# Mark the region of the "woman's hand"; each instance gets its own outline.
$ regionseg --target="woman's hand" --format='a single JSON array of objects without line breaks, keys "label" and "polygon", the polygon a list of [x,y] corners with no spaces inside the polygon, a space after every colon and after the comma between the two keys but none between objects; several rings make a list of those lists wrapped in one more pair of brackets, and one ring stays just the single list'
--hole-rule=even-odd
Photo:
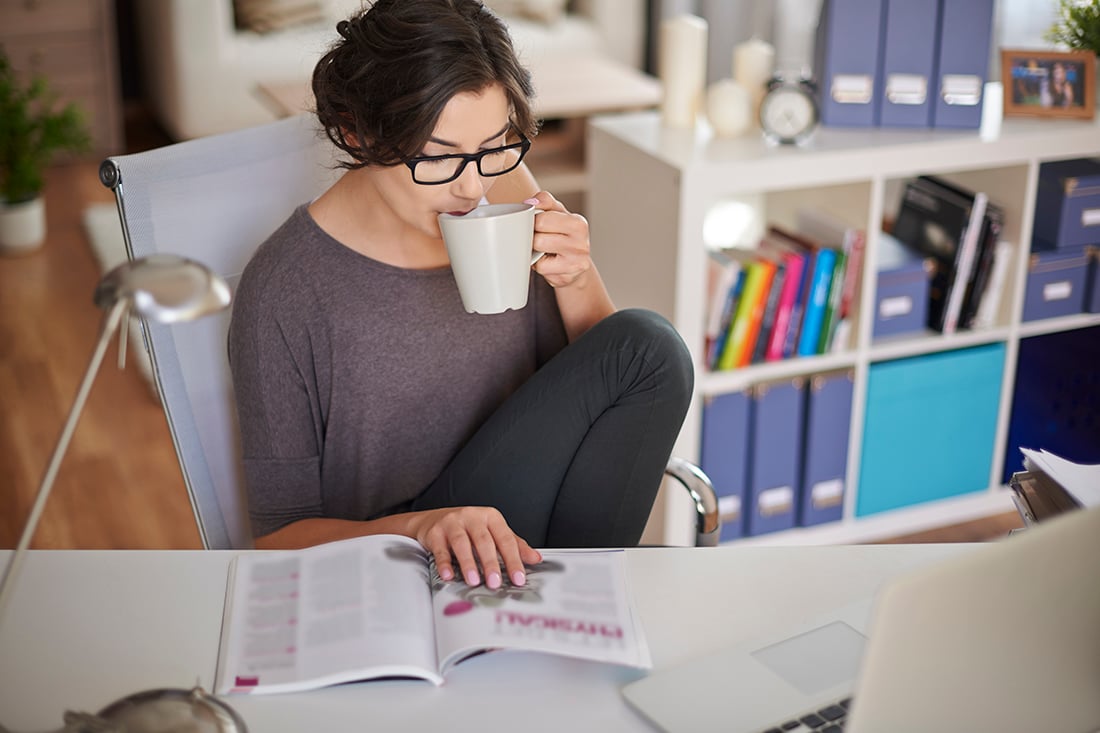
[{"label": "woman's hand", "polygon": [[593,269],[590,251],[589,230],[588,222],[582,215],[571,213],[547,191],[541,191],[536,196],[525,201],[543,210],[535,219],[534,249],[547,254],[533,266],[553,288],[560,288],[572,285]]},{"label": "woman's hand", "polygon": [[513,584],[519,586],[525,583],[525,564],[535,564],[541,561],[541,555],[512,531],[499,511],[490,507],[466,506],[417,512],[413,527],[413,535],[434,557],[438,573],[447,582],[455,577],[452,557],[457,561],[462,578],[471,586],[480,584],[479,563],[484,573],[487,587],[494,589],[501,586],[502,580],[499,558],[504,560],[504,569]]},{"label": "woman's hand", "polygon": [[604,284],[591,258],[588,222],[582,215],[571,213],[549,193],[541,191],[535,196],[524,201],[543,210],[535,219],[534,250],[547,253],[532,266],[554,289],[556,300],[569,341],[573,341],[595,324],[615,310]]}]

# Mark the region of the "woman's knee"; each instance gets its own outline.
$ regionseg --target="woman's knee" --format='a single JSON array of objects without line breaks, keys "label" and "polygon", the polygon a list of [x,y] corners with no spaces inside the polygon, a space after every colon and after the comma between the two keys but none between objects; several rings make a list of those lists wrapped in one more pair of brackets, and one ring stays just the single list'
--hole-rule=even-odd
[{"label": "woman's knee", "polygon": [[605,320],[618,337],[644,355],[646,359],[663,377],[669,387],[689,398],[693,390],[694,372],[691,354],[679,333],[668,320],[656,312],[644,309],[625,309],[608,316]]}]

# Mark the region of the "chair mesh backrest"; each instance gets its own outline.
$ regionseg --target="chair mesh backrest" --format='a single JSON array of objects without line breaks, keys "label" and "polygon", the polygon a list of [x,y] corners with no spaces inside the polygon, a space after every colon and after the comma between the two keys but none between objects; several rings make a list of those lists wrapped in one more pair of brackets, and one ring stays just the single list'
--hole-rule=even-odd
[{"label": "chair mesh backrest", "polygon": [[[257,246],[289,216],[293,208],[316,197],[334,180],[333,147],[317,133],[312,117],[303,115],[253,128],[184,142],[141,153],[109,158],[104,164],[103,181],[115,191],[130,259],[163,252],[183,255],[203,263],[223,277],[234,292],[242,270]],[[235,408],[227,355],[227,334],[230,310],[197,321],[169,326],[148,322],[143,324],[153,371],[204,545],[212,550],[251,547],[244,492]]]}]

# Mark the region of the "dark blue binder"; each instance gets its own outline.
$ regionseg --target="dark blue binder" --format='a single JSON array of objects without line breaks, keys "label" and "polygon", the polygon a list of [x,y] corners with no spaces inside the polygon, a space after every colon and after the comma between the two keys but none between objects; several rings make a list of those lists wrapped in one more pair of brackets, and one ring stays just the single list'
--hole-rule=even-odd
[{"label": "dark blue binder", "polygon": [[722,542],[742,537],[744,533],[744,510],[747,489],[749,429],[749,395],[745,392],[734,392],[706,398],[703,409],[700,467],[710,479],[718,496],[719,511],[721,522],[719,541]]},{"label": "dark blue binder", "polygon": [[842,519],[844,497],[847,491],[847,460],[853,391],[853,374],[849,371],[813,375],[805,391],[804,449],[801,479],[798,490],[799,502],[797,522],[801,527]]},{"label": "dark blue binder", "polygon": [[987,80],[991,43],[994,0],[941,0],[939,46],[934,93],[933,126],[938,127],[961,128],[980,128],[984,95],[984,85]]},{"label": "dark blue binder", "polygon": [[819,108],[821,123],[827,126],[871,127],[875,125],[875,109],[874,100],[879,62],[880,36],[883,5],[882,0],[823,0],[815,40],[815,76],[818,82]]},{"label": "dark blue binder", "polygon": [[802,452],[803,380],[799,379],[756,385],[752,391],[750,416],[749,506],[746,511],[748,535],[758,535],[790,528],[795,525],[796,505],[796,493],[799,479]]},{"label": "dark blue binder", "polygon": [[940,0],[883,0],[883,23],[881,35],[880,66],[876,81],[876,123],[885,127],[931,127],[935,95],[935,66],[937,55]]}]

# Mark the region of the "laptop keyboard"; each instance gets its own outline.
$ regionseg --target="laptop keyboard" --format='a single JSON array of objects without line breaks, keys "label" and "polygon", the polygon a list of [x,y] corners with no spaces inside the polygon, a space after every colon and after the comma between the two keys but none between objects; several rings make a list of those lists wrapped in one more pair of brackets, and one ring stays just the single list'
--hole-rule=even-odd
[{"label": "laptop keyboard", "polygon": [[763,731],[763,733],[807,733],[811,731],[815,733],[839,733],[844,730],[844,726],[851,698],[847,697],[836,702],[798,716],[781,724]]}]

